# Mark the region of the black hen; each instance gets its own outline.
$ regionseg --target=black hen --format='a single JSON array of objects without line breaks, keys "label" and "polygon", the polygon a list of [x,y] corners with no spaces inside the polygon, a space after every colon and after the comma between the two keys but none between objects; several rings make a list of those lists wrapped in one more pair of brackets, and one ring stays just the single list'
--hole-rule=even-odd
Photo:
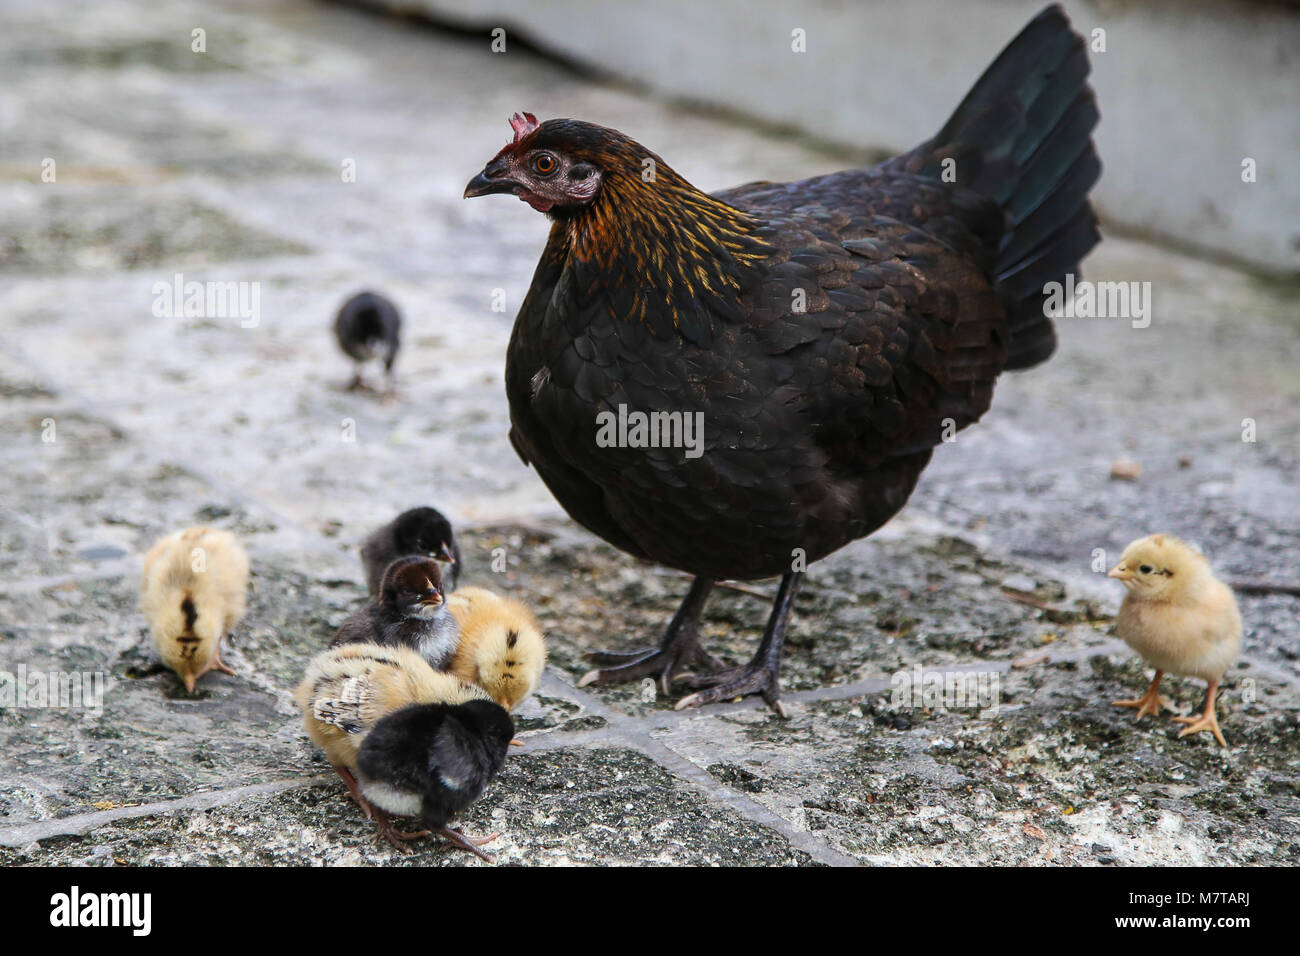
[{"label": "black hen", "polygon": [[419,816],[427,827],[460,847],[492,861],[479,847],[496,835],[474,841],[448,826],[449,820],[479,797],[503,766],[514,728],[511,716],[493,701],[474,700],[459,705],[427,704],[406,707],[380,720],[365,737],[356,758],[357,779],[362,795],[376,807],[396,815]]},{"label": "black hen", "polygon": [[[1087,196],[1101,169],[1089,135],[1098,120],[1084,44],[1058,6],[1040,12],[995,60],[933,140],[876,167],[783,184],[754,183],[710,196],[698,191],[647,149],[617,131],[573,120],[538,122],[527,113],[512,120],[516,136],[467,187],[466,196],[513,192],[555,221],[513,332],[505,368],[514,446],[576,521],[628,553],[691,573],[697,577],[658,649],[592,656],[603,667],[583,682],[659,677],[665,690],[678,670],[691,668],[698,691],[678,707],[758,692],[779,711],[779,661],[788,612],[805,565],[880,527],[903,507],[942,435],[978,420],[989,407],[997,375],[1043,362],[1055,349],[1042,286],[1071,272],[1100,238]],[[720,671],[696,641],[696,622],[715,579],[776,576],[782,583],[759,650],[749,665]],[[610,419],[621,415],[634,427],[611,442]],[[690,446],[693,423],[703,428],[703,442]]]},{"label": "black hen", "polygon": [[356,364],[354,376],[349,388],[354,390],[364,388],[362,377],[362,365],[376,356],[381,357],[385,370],[387,395],[393,394],[393,367],[400,346],[401,316],[396,306],[385,297],[367,290],[350,297],[340,309],[335,319],[334,330],[339,346]]}]

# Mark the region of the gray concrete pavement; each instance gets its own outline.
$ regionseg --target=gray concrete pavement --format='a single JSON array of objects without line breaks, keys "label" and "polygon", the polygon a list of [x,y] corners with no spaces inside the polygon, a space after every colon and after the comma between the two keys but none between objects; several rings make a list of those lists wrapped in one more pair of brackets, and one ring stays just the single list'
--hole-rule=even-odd
[{"label": "gray concrete pavement", "polygon": [[[379,844],[302,733],[289,695],[309,658],[365,592],[355,549],[364,533],[403,507],[433,501],[459,522],[470,582],[510,591],[536,606],[552,650],[545,684],[520,717],[526,746],[464,822],[469,831],[499,830],[498,859],[518,863],[842,864],[847,863],[1300,863],[1300,670],[1295,595],[1242,595],[1246,651],[1228,677],[1220,716],[1230,747],[1177,739],[1168,718],[1137,725],[1108,701],[1141,691],[1144,668],[1111,633],[1119,589],[1089,568],[1098,547],[1112,557],[1134,536],[1166,529],[1200,542],[1228,578],[1285,584],[1299,577],[1300,320],[1294,290],[1137,242],[1108,238],[1087,265],[1090,278],[1152,282],[1155,309],[1149,329],[1114,319],[1061,320],[1061,349],[1047,366],[1003,380],[990,415],[938,452],[908,508],[886,528],[816,566],[798,600],[785,671],[789,722],[746,702],[684,714],[643,686],[576,689],[584,650],[652,642],[686,589],[683,575],[636,563],[573,526],[509,448],[501,374],[505,342],[547,231],[543,217],[507,199],[461,202],[463,184],[507,138],[510,112],[579,116],[624,128],[704,188],[827,172],[847,161],[764,131],[595,85],[544,62],[341,8],[294,2],[219,7],[124,2],[17,10],[0,41],[0,172],[7,217],[0,244],[0,670],[102,672],[108,681],[101,716],[51,708],[0,708],[0,863],[477,863],[433,844],[404,857]],[[257,589],[227,657],[239,676],[208,675],[193,699],[155,661],[135,600],[141,555],[160,534],[199,521],[235,530],[251,554]],[[394,405],[342,390],[351,372],[328,332],[334,308],[357,287],[382,289],[404,308],[409,328]],[[259,284],[259,318],[156,316],[155,285],[185,279]],[[916,665],[996,679],[995,707],[921,707],[895,701],[891,680]],[[743,661],[762,632],[764,601],[733,590],[710,601],[704,637],[717,654]],[[1136,483],[1108,477],[1119,456],[1143,463]],[[1203,687],[1173,682],[1183,713],[1200,704]],[[189,52],[193,28],[206,29],[207,54]],[[56,160],[56,182],[40,182],[43,158]],[[1008,598],[1004,587],[1030,595],[1047,610]],[[491,573],[494,549],[505,549],[507,572]]]}]

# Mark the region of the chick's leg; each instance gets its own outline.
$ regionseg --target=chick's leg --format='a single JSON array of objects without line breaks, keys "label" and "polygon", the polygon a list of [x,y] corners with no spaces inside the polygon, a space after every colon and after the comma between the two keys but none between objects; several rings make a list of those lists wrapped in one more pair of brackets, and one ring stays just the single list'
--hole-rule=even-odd
[{"label": "chick's leg", "polygon": [[218,670],[228,675],[236,676],[236,672],[222,661],[220,646],[218,646],[212,660],[208,666],[208,670]]},{"label": "chick's leg", "polygon": [[761,695],[770,708],[784,719],[787,715],[779,699],[780,691],[779,675],[781,656],[786,628],[795,595],[802,580],[802,572],[791,572],[783,576],[760,646],[749,664],[740,667],[728,668],[689,679],[692,685],[705,688],[682,699],[676,704],[676,709],[696,707],[757,693]]},{"label": "chick's leg", "polygon": [[1219,685],[1219,681],[1210,681],[1208,685],[1206,706],[1203,713],[1198,716],[1174,717],[1175,722],[1187,725],[1179,734],[1179,738],[1203,731],[1210,731],[1221,747],[1226,745],[1226,741],[1221,732],[1217,719],[1215,707],[1217,691]]},{"label": "chick's leg", "polygon": [[712,669],[719,665],[698,643],[697,631],[699,618],[714,584],[713,580],[697,577],[693,581],[687,595],[669,624],[659,647],[627,652],[592,652],[585,655],[602,668],[590,671],[579,680],[578,686],[631,681],[650,676],[657,678],[662,692],[666,695],[673,680],[682,670],[693,667]]},{"label": "chick's leg", "polygon": [[478,838],[472,838],[467,836],[459,830],[447,826],[435,829],[436,833],[442,836],[458,848],[474,854],[489,863],[494,862],[491,856],[480,849],[481,846],[491,842],[498,837],[500,833],[493,833],[486,837]]},{"label": "chick's leg", "polygon": [[346,766],[338,765],[332,765],[335,771],[347,786],[351,796],[362,810],[368,820],[372,818],[374,808],[362,794],[355,777]]},{"label": "chick's leg", "polygon": [[1113,705],[1119,707],[1134,707],[1138,709],[1137,718],[1138,720],[1147,715],[1158,715],[1162,707],[1167,709],[1171,708],[1169,702],[1159,695],[1158,688],[1163,672],[1157,668],[1153,681],[1144,695],[1140,698],[1113,701]]}]

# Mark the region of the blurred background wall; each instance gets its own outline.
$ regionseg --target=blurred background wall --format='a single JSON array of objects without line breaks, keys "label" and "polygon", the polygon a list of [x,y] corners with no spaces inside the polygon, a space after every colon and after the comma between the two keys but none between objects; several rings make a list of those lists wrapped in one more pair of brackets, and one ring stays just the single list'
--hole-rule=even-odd
[{"label": "blurred background wall", "polygon": [[[629,4],[602,0],[354,0],[357,4],[425,17],[437,24],[482,34],[486,44],[494,27],[544,53],[673,98],[684,99],[850,147],[894,154],[933,134],[994,55],[1045,4],[1040,0],[914,0],[904,3],[863,0],[717,0],[641,0]],[[1091,42],[1095,86],[1104,118],[1095,137],[1107,169],[1094,195],[1107,226],[1269,274],[1300,276],[1300,4],[1271,0],[1067,0],[1063,4],[1076,27]],[[796,30],[802,30],[805,52],[795,52]],[[1254,182],[1243,181],[1244,164],[1253,165]]]}]

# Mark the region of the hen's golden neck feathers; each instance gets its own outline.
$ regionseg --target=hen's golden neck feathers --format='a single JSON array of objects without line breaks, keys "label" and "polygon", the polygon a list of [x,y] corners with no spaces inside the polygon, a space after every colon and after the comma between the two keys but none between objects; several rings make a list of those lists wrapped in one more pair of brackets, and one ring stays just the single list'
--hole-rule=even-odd
[{"label": "hen's golden neck feathers", "polygon": [[739,301],[753,280],[751,266],[771,255],[773,250],[760,236],[759,220],[702,192],[637,143],[624,138],[611,143],[592,157],[602,170],[602,184],[596,197],[585,206],[557,212],[547,252],[572,272],[576,295],[605,297],[614,318],[644,325],[661,338],[677,333],[702,345],[710,336],[714,320],[737,321],[744,317]]}]

